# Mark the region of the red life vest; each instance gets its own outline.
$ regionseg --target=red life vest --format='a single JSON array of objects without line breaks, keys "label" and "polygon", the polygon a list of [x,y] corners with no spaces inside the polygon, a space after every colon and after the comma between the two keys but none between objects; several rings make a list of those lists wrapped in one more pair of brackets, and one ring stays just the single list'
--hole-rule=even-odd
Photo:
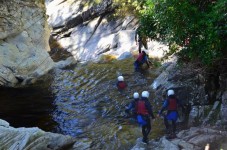
[{"label": "red life vest", "polygon": [[177,102],[176,98],[169,98],[168,101],[168,110],[175,111],[177,110]]},{"label": "red life vest", "polygon": [[118,82],[118,88],[121,89],[125,89],[126,87],[126,83],[122,81]]},{"label": "red life vest", "polygon": [[140,53],[137,59],[140,63],[142,61],[144,56],[143,57],[143,53]]},{"label": "red life vest", "polygon": [[150,114],[149,113],[145,105],[145,101],[141,100],[139,100],[136,105],[136,110],[137,114],[146,115]]}]

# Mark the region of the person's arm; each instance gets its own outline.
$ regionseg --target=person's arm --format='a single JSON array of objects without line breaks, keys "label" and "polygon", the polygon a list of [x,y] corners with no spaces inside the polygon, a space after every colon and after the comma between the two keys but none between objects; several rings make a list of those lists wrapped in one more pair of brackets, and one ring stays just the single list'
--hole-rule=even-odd
[{"label": "person's arm", "polygon": [[125,112],[128,113],[129,113],[129,112],[133,107],[132,101],[128,106],[126,106]]},{"label": "person's arm", "polygon": [[159,115],[161,115],[165,109],[166,109],[168,105],[168,101],[166,99],[165,101],[160,111],[159,110]]},{"label": "person's arm", "polygon": [[127,107],[126,105],[126,109],[125,112],[128,113],[129,113],[130,110],[134,108],[135,108],[135,100],[134,100],[131,102],[130,103]]},{"label": "person's arm", "polygon": [[146,108],[147,108],[149,113],[153,120],[155,117],[153,113],[152,107],[149,101],[145,101]]}]

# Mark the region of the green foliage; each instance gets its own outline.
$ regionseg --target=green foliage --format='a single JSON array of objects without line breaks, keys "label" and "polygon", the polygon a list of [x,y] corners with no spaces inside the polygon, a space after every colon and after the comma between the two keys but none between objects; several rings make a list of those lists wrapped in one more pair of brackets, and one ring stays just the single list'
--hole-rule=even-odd
[{"label": "green foliage", "polygon": [[183,1],[175,0],[147,0],[145,9],[140,10],[140,21],[142,28],[143,32],[148,36],[153,39],[157,39],[165,42],[169,44],[171,49],[169,55],[176,53],[183,59],[193,60],[194,59],[200,59],[204,63],[209,65],[213,63],[218,59],[222,58],[224,53],[226,53],[226,35],[227,31],[226,18],[226,9],[227,4],[226,0],[209,1],[207,0],[193,0],[195,1],[187,0]]},{"label": "green foliage", "polygon": [[81,4],[87,7],[95,6],[101,3],[101,0],[85,0],[81,2]]},{"label": "green foliage", "polygon": [[147,0],[113,0],[113,6],[117,8],[115,14],[117,16],[122,16],[133,15],[137,16],[138,15],[140,10],[143,9],[144,5],[146,1]]}]

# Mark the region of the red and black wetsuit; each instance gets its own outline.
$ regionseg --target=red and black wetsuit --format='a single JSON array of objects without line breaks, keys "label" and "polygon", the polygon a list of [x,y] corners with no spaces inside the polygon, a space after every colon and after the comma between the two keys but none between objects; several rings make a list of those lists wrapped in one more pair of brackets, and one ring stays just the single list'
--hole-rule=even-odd
[{"label": "red and black wetsuit", "polygon": [[[183,108],[182,104],[180,102],[174,95],[170,95],[165,101],[162,107],[162,108],[159,113],[161,115],[165,109],[166,111],[167,109],[167,113],[164,117],[164,123],[168,132],[172,132],[170,133],[175,134],[176,128],[176,122],[178,118],[178,114],[177,109],[178,107],[182,107]],[[171,124],[169,123],[170,121],[171,123]]]},{"label": "red and black wetsuit", "polygon": [[153,120],[155,118],[153,114],[152,107],[150,103],[147,98],[142,97],[138,102],[137,100],[136,109],[137,115],[141,115],[143,118],[147,123],[147,124],[142,126],[143,141],[147,143],[148,141],[148,136],[151,130],[150,117],[151,116]]}]

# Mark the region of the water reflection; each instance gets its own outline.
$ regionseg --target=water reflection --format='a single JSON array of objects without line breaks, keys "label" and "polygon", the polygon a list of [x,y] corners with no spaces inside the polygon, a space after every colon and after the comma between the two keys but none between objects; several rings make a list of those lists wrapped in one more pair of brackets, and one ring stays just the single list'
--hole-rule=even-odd
[{"label": "water reflection", "polygon": [[[135,73],[131,67],[126,66],[122,69],[123,66],[119,65],[114,66],[114,64],[91,64],[84,67],[80,67],[70,70],[56,70],[55,74],[55,78],[51,86],[53,92],[55,96],[54,104],[56,105],[56,110],[53,114],[53,118],[59,124],[58,128],[58,132],[80,138],[89,138],[92,143],[93,148],[102,149],[127,149],[132,146],[137,138],[141,136],[141,132],[136,123],[127,118],[124,117],[124,113],[125,105],[129,103],[132,99],[133,92],[137,91],[141,93],[144,89],[152,92],[148,85],[153,82],[154,76],[148,72],[147,74]],[[117,73],[119,72],[124,76],[125,80],[128,84],[128,89],[123,93],[118,92],[116,85]],[[128,63],[133,63],[129,61]]]},{"label": "water reflection", "polygon": [[36,127],[36,126],[46,131],[48,131],[55,130],[55,126],[58,124],[52,119],[52,111],[53,113],[55,107],[52,104],[54,100],[52,94],[52,92],[48,90],[48,88],[29,87],[29,88],[16,89],[12,88],[1,88],[0,91],[0,118],[5,120],[9,122],[11,126],[16,127]]},{"label": "water reflection", "polygon": [[[125,105],[129,103],[132,99],[132,95],[136,91],[140,93],[144,90],[150,91],[152,96],[152,91],[149,87],[149,84],[153,82],[154,76],[148,72],[145,74],[135,73],[133,69],[133,59],[120,61],[114,63],[96,64],[81,65],[76,68],[64,70],[56,69],[53,75],[55,77],[48,88],[37,88],[15,89],[5,89],[0,91],[1,98],[0,101],[1,118],[6,120],[16,127],[22,126],[27,127],[37,126],[46,131],[50,131],[70,135],[80,140],[82,138],[91,143],[93,149],[128,149],[134,145],[136,139],[141,136],[141,132],[137,124],[128,118],[125,118],[124,113]],[[124,76],[125,80],[128,84],[127,90],[123,93],[118,92],[116,85],[116,80],[119,73]]]}]

